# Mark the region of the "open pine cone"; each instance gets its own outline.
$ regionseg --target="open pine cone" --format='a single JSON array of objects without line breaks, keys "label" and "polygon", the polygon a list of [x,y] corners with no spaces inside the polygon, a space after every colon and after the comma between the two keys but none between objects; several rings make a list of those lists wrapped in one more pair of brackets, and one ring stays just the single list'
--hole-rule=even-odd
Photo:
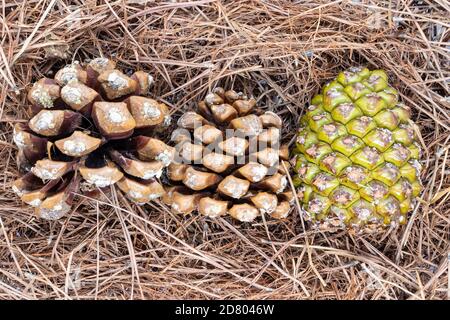
[{"label": "open pine cone", "polygon": [[175,150],[156,138],[149,137],[155,128],[168,125],[170,119],[167,106],[153,99],[145,97],[154,79],[147,73],[138,71],[129,76],[116,69],[113,61],[103,58],[97,58],[84,65],[76,62],[63,68],[56,73],[54,79],[44,78],[35,83],[28,94],[33,116],[27,123],[19,123],[14,128],[14,140],[19,149],[18,156],[19,169],[24,175],[13,183],[13,189],[24,202],[34,207],[37,216],[48,219],[59,219],[71,209],[74,193],[78,192],[87,193],[96,188],[102,188],[115,184],[131,199],[139,203],[144,203],[164,195],[164,190],[158,180],[164,168],[170,164]]},{"label": "open pine cone", "polygon": [[253,221],[261,213],[266,213],[275,218],[285,218],[290,210],[293,197],[291,191],[286,191],[287,179],[280,161],[288,159],[288,147],[279,145],[282,120],[273,112],[263,112],[256,108],[256,100],[231,90],[226,91],[222,88],[216,88],[213,92],[207,95],[205,99],[198,104],[197,112],[186,112],[178,121],[178,127],[172,134],[172,141],[176,144],[177,158],[167,167],[167,176],[171,185],[162,199],[176,213],[188,214],[195,211],[205,216],[216,217],[228,214],[243,222]]}]

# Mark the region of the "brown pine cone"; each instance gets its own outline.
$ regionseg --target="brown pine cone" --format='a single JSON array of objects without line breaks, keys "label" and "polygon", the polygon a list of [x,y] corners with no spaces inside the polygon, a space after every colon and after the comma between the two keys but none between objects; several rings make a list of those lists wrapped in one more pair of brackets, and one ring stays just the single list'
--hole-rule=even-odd
[{"label": "brown pine cone", "polygon": [[289,159],[287,146],[279,146],[282,119],[273,112],[263,112],[256,107],[256,100],[231,90],[226,91],[222,88],[216,88],[213,92],[207,95],[205,99],[198,104],[197,112],[186,112],[178,121],[178,127],[171,136],[177,151],[175,161],[167,167],[167,177],[171,184],[162,200],[177,213],[187,214],[196,211],[205,216],[214,217],[228,214],[237,219],[244,222],[252,221],[263,212],[275,218],[285,218],[289,213],[293,196],[290,191],[286,191],[287,179],[280,161]]},{"label": "brown pine cone", "polygon": [[24,175],[13,183],[12,188],[24,202],[35,207],[36,216],[47,219],[59,219],[71,209],[74,193],[81,192],[86,193],[93,189],[106,187],[115,184],[131,199],[139,203],[144,203],[164,195],[164,189],[158,180],[163,170],[173,158],[174,150],[156,138],[150,137],[156,127],[167,126],[170,122],[169,110],[166,105],[146,96],[154,79],[147,73],[138,71],[129,76],[116,69],[115,62],[104,58],[97,58],[84,65],[76,62],[63,68],[56,73],[54,79],[44,78],[36,82],[28,93],[28,99],[31,104],[30,111],[34,116],[26,123],[19,123],[14,128],[14,140],[19,150],[17,157],[19,168]]}]

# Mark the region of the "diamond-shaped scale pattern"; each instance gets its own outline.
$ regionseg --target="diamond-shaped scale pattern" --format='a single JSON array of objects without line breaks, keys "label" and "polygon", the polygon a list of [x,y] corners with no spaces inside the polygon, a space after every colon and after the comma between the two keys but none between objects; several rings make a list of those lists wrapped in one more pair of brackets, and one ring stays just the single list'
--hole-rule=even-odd
[{"label": "diamond-shaped scale pattern", "polygon": [[370,71],[366,68],[352,68],[339,74],[336,79],[324,86],[321,92],[312,99],[312,104],[300,121],[301,126],[296,142],[296,175],[294,181],[299,187],[299,196],[308,218],[322,226],[348,226],[362,230],[376,230],[388,225],[405,223],[407,215],[421,189],[420,176],[420,150],[410,117],[410,109],[399,103],[398,92],[389,86],[387,74],[381,70]]}]

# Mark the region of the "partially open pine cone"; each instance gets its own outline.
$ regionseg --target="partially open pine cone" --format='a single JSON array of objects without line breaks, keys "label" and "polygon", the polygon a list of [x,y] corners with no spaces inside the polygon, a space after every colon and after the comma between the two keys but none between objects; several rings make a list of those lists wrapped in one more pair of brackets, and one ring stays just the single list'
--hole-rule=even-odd
[{"label": "partially open pine cone", "polygon": [[217,88],[198,104],[197,112],[185,112],[178,121],[178,127],[172,134],[172,140],[176,145],[176,160],[167,167],[167,177],[171,184],[162,200],[177,213],[187,214],[196,211],[205,216],[216,217],[229,214],[234,218],[244,222],[252,221],[263,212],[275,218],[285,218],[290,210],[290,203],[293,199],[292,193],[286,189],[287,179],[281,161],[289,159],[287,147],[279,145],[282,120],[274,112],[263,112],[256,107],[256,100],[231,90],[226,91],[222,88]]},{"label": "partially open pine cone", "polygon": [[13,183],[13,190],[28,204],[34,207],[38,217],[49,219],[58,219],[70,210],[74,193],[83,192],[116,184],[129,198],[139,203],[145,203],[164,194],[164,190],[158,180],[164,168],[168,166],[174,156],[174,149],[156,138],[150,137],[155,128],[168,125],[170,118],[167,106],[146,96],[154,79],[147,73],[138,71],[129,76],[116,69],[115,63],[109,59],[97,58],[84,65],[76,62],[63,68],[56,73],[54,79],[44,78],[36,82],[28,93],[28,99],[31,103],[30,111],[34,116],[26,123],[19,123],[14,128],[14,140],[19,150],[17,158],[20,170],[24,175]]}]

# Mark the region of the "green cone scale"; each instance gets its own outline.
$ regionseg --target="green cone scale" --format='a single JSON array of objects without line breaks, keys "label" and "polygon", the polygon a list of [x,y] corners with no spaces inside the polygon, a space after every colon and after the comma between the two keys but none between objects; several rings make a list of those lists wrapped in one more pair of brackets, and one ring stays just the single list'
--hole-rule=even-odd
[{"label": "green cone scale", "polygon": [[389,85],[386,73],[381,70],[370,70],[366,68],[352,68],[339,74],[336,79],[325,85],[320,93],[313,98],[307,111],[302,117],[294,151],[295,175],[294,181],[299,190],[300,201],[306,218],[323,227],[350,227],[354,229],[371,231],[406,223],[407,216],[422,188],[420,180],[420,150],[409,108],[399,103],[398,92]]}]

